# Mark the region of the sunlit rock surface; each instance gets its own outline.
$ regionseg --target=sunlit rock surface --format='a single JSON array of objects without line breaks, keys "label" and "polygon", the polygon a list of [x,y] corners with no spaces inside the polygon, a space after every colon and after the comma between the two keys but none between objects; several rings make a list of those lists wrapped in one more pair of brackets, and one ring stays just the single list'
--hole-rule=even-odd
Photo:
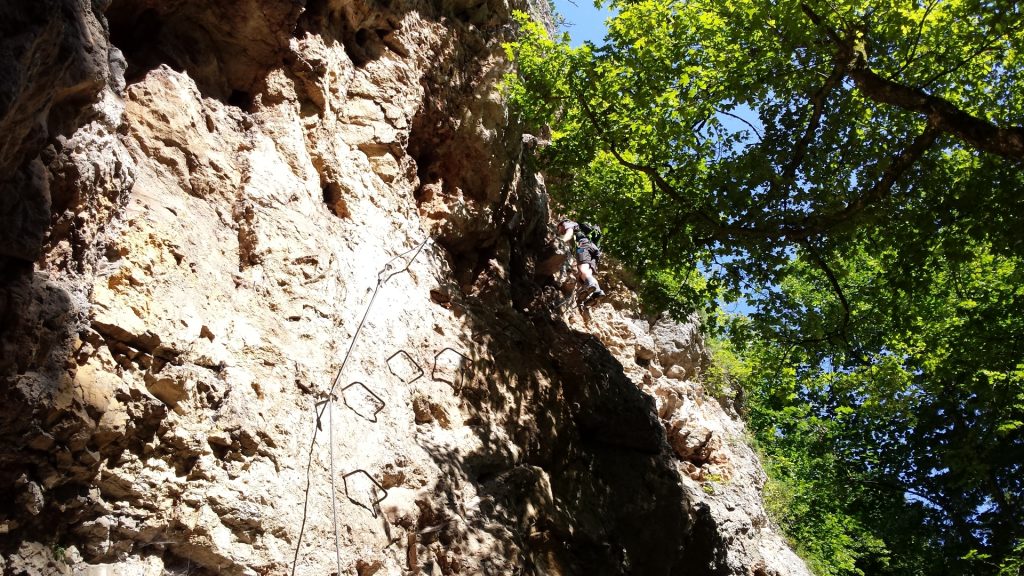
[{"label": "sunlit rock surface", "polygon": [[807,574],[768,524],[758,496],[764,477],[737,421],[702,392],[699,379],[707,361],[698,327],[644,318],[626,284],[607,279],[613,293],[588,314],[556,310],[566,274],[541,176],[525,168],[530,149],[506,108],[499,85],[508,67],[500,44],[512,38],[511,10],[531,7],[497,1],[451,2],[46,0],[0,4],[0,219],[2,349],[0,443],[0,563],[5,574],[370,574]]}]

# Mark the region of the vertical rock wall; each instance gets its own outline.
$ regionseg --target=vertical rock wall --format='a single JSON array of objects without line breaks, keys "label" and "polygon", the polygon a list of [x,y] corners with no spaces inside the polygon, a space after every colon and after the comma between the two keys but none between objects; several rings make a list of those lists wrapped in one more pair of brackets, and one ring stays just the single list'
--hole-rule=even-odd
[{"label": "vertical rock wall", "polygon": [[559,280],[536,262],[556,250],[541,178],[523,169],[522,136],[504,107],[499,84],[507,65],[500,46],[513,32],[507,3],[333,0],[209,2],[193,0],[47,0],[27,6],[0,3],[0,148],[2,369],[0,431],[0,487],[13,497],[0,500],[0,566],[9,574],[117,573],[260,574],[384,574],[799,574],[799,568],[729,542],[769,531],[760,516],[736,532],[718,531],[701,475],[723,478],[728,468],[709,443],[715,428],[693,429],[693,411],[665,407],[686,395],[665,379],[693,377],[700,350],[624,313],[634,306],[625,292],[589,319],[552,313]]}]

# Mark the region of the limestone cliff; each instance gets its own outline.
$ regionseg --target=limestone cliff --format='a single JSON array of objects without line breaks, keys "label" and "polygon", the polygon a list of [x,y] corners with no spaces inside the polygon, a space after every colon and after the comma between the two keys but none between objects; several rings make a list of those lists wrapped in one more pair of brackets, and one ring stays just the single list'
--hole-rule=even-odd
[{"label": "limestone cliff", "polygon": [[542,178],[528,169],[529,145],[503,103],[499,80],[508,69],[500,43],[512,37],[511,9],[546,10],[503,0],[240,0],[236,3],[193,0],[1,0],[0,5],[0,347],[0,490],[0,564],[5,574],[542,574],[802,575],[808,572],[772,530],[758,501],[763,475],[737,421],[702,393],[698,375],[707,361],[696,326],[643,319],[628,288],[607,277],[614,294],[587,316],[557,311],[565,253],[554,237]]}]

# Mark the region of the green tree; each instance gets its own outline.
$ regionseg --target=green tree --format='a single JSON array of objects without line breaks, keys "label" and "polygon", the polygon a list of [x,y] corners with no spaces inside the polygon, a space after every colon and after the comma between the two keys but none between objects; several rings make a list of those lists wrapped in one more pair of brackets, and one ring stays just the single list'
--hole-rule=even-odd
[{"label": "green tree", "polygon": [[927,0],[923,2],[646,0],[614,3],[606,44],[572,48],[523,19],[521,41],[508,47],[520,74],[509,82],[511,96],[528,122],[552,126],[552,144],[543,152],[553,194],[566,205],[596,218],[610,230],[608,248],[640,272],[655,304],[712,308],[717,298],[746,298],[755,312],[729,326],[729,333],[750,364],[750,419],[793,506],[785,523],[823,574],[993,574],[1019,567],[1024,529],[1024,287],[1024,85],[1021,81],[1024,19],[1017,3]]}]

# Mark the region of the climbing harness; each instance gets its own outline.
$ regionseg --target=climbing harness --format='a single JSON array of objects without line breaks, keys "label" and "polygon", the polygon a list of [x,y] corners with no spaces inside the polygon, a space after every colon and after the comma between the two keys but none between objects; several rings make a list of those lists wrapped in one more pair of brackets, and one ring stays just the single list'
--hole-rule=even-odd
[{"label": "climbing harness", "polygon": [[[342,575],[340,553],[340,540],[338,526],[333,445],[333,403],[334,393],[340,381],[345,367],[382,286],[395,276],[408,271],[412,263],[427,244],[433,240],[429,236],[418,245],[389,260],[377,274],[377,282],[370,300],[354,333],[325,400],[316,403],[313,409],[319,409],[316,415],[316,425],[307,458],[307,480],[303,508],[303,517],[293,559],[291,575],[294,576],[308,514],[309,493],[311,486],[311,469],[313,452],[316,442],[317,430],[322,430],[321,422],[324,411],[329,409],[328,420],[328,430],[331,484],[332,514],[334,529],[337,574]],[[346,483],[346,495],[348,495],[348,488]],[[345,475],[346,480],[352,473]],[[411,252],[412,256],[405,259]]]}]

